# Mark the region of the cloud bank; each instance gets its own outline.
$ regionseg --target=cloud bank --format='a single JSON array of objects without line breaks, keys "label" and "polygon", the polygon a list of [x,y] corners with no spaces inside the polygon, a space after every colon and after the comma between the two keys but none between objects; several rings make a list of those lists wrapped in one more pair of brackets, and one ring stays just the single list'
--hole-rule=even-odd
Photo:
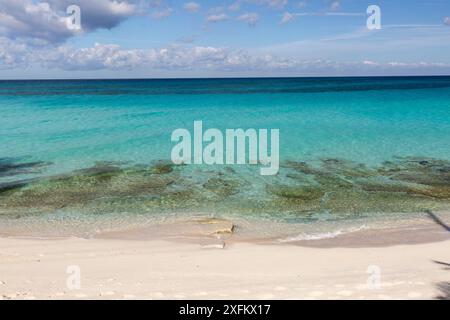
[{"label": "cloud bank", "polygon": [[382,63],[368,60],[357,62],[341,62],[320,59],[306,60],[289,59],[269,54],[252,54],[245,50],[240,50],[207,46],[186,46],[176,45],[155,49],[126,49],[114,44],[96,44],[92,47],[80,48],[73,48],[63,45],[50,49],[44,47],[32,51],[28,50],[25,44],[17,44],[5,38],[0,38],[0,69],[7,69],[35,65],[49,69],[56,69],[68,71],[99,70],[160,70],[181,72],[186,71],[208,71],[235,72],[280,73],[301,75],[328,74],[351,74],[356,72],[369,73],[374,73],[387,71],[400,73],[412,71],[423,72],[423,71],[444,70],[450,71],[450,64],[421,62],[417,63],[404,63],[396,61]]}]

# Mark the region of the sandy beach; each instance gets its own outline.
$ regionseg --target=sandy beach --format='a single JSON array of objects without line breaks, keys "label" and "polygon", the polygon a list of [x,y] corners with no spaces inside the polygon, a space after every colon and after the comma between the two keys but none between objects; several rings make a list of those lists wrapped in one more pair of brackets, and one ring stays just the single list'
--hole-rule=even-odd
[{"label": "sandy beach", "polygon": [[[362,232],[335,238],[331,247],[330,240],[309,241],[294,245],[261,244],[229,241],[223,246],[217,243],[208,243],[151,240],[101,239],[32,239],[0,238],[0,298],[5,299],[432,299],[448,297],[450,249],[449,233],[437,226],[435,230],[410,234],[409,238],[422,239],[412,244],[402,244],[388,245],[390,239],[398,239],[398,232],[403,234],[403,241],[409,241],[404,231],[379,233],[375,238],[384,239],[384,244],[360,241],[360,247],[345,247],[349,243],[355,243],[362,239],[374,238],[374,234]],[[441,236],[425,237],[436,232]]]}]

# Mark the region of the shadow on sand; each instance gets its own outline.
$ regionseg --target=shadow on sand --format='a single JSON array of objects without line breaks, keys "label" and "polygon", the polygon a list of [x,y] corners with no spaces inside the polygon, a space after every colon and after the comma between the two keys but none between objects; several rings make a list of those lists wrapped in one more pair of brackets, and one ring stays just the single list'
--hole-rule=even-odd
[{"label": "shadow on sand", "polygon": [[445,230],[449,232],[450,232],[450,227],[443,222],[439,217],[430,210],[426,210],[425,212],[429,217],[432,220],[437,224],[443,228]]},{"label": "shadow on sand", "polygon": [[440,295],[436,297],[436,299],[441,300],[450,300],[450,282],[442,282],[437,285],[437,287],[440,291]]},{"label": "shadow on sand", "polygon": [[[439,296],[436,297],[436,299],[443,300],[450,300],[450,282],[441,282],[437,284],[437,288],[440,292]],[[427,211],[425,211],[432,220],[437,224],[447,231],[450,232],[450,227],[443,222],[438,216],[428,209]],[[439,261],[434,260],[433,262],[441,266],[443,266],[444,270],[449,270],[450,272],[450,264],[445,262]]]}]

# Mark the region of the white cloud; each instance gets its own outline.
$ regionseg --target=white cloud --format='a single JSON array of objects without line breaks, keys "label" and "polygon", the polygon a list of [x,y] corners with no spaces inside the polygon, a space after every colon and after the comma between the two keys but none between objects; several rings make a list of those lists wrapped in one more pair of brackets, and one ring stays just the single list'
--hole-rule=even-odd
[{"label": "white cloud", "polygon": [[231,11],[236,11],[240,10],[241,4],[240,0],[238,0],[234,2],[227,8]]},{"label": "white cloud", "polygon": [[207,17],[206,20],[206,21],[211,23],[215,23],[223,21],[228,20],[228,15],[227,15],[223,13],[219,14],[213,14]]},{"label": "white cloud", "polygon": [[331,2],[330,5],[330,10],[332,11],[336,11],[340,9],[341,5],[339,0],[335,0]]},{"label": "white cloud", "polygon": [[283,9],[288,3],[288,0],[265,0],[267,1],[262,1],[264,2],[271,7],[279,9]]},{"label": "white cloud", "polygon": [[293,14],[289,12],[285,12],[282,17],[280,23],[283,24],[287,23],[291,21],[295,18],[295,14]]},{"label": "white cloud", "polygon": [[225,12],[226,10],[226,8],[222,6],[217,6],[209,8],[208,12],[211,14],[220,14]]},{"label": "white cloud", "polygon": [[245,22],[246,23],[250,26],[255,26],[256,24],[259,20],[259,15],[256,13],[246,13],[241,15],[236,19],[239,21]]},{"label": "white cloud", "polygon": [[18,67],[23,67],[28,65],[27,56],[27,46],[23,43],[12,41],[4,37],[0,37],[0,69],[12,69]]},{"label": "white cloud", "polygon": [[449,25],[450,25],[450,17],[445,17],[444,20],[444,24]]},{"label": "white cloud", "polygon": [[331,16],[352,17],[364,17],[365,15],[364,13],[352,12],[301,12],[297,13],[285,12],[282,17],[280,21],[280,24],[284,24],[289,22],[293,20],[295,17],[306,16],[318,16],[322,17]]},{"label": "white cloud", "polygon": [[195,2],[189,2],[184,4],[184,9],[189,12],[194,13],[199,11],[201,7],[199,3]]},{"label": "white cloud", "polygon": [[27,38],[36,41],[55,43],[62,42],[75,34],[74,31],[68,29],[66,23],[67,17],[66,10],[68,6],[73,4],[78,5],[81,9],[81,26],[83,31],[91,31],[100,28],[113,28],[136,12],[136,5],[130,1],[120,0],[48,0],[39,2],[32,0],[0,0],[0,35],[6,36],[12,39],[19,38]]},{"label": "white cloud", "polygon": [[152,13],[152,17],[158,19],[162,19],[171,16],[173,12],[173,9],[169,7],[165,8],[159,9]]},{"label": "white cloud", "polygon": [[229,10],[234,11],[238,11],[243,3],[247,3],[249,4],[261,6],[265,6],[273,9],[280,10],[284,8],[288,3],[290,1],[286,0],[237,0],[231,4],[228,8]]}]

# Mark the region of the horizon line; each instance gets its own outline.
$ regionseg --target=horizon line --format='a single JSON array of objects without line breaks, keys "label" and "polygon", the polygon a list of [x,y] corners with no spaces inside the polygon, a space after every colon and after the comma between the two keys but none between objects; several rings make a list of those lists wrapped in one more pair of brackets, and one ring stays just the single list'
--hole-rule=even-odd
[{"label": "horizon line", "polygon": [[430,75],[422,75],[418,74],[416,75],[387,75],[345,76],[346,75],[338,76],[259,76],[225,77],[157,77],[153,78],[149,77],[139,77],[135,78],[131,77],[129,78],[125,77],[115,78],[42,78],[4,79],[0,79],[0,82],[5,81],[100,81],[111,80],[115,81],[120,80],[214,80],[241,79],[297,79],[301,78],[305,79],[336,78],[397,78],[438,77],[450,77],[450,74]]}]

